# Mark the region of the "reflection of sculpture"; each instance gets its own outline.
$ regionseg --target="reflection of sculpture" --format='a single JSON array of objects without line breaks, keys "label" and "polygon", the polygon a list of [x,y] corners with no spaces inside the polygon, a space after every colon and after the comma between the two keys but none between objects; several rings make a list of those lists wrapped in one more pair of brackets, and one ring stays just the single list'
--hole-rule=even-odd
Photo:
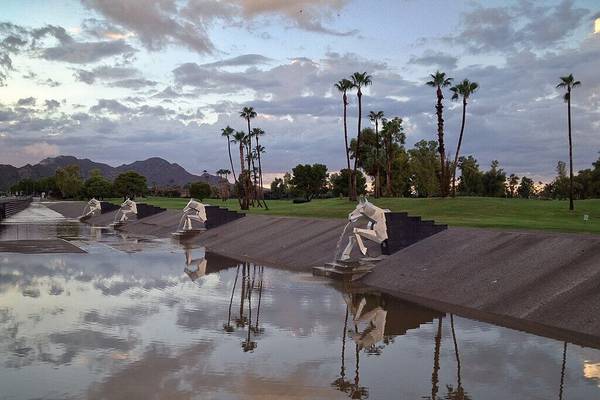
[{"label": "reflection of sculpture", "polygon": [[117,212],[115,216],[115,223],[124,223],[128,220],[131,215],[137,215],[137,206],[135,202],[128,198],[121,204],[121,208]]},{"label": "reflection of sculpture", "polygon": [[78,218],[81,220],[86,219],[99,214],[101,213],[101,202],[94,198],[91,198],[93,199],[89,200],[84,209],[83,214]]},{"label": "reflection of sculpture", "polygon": [[[355,333],[351,336],[360,349],[366,349],[371,353],[378,353],[381,351],[376,346],[384,337],[387,313],[381,306],[379,298],[375,296],[363,296],[357,297],[347,294],[344,298],[352,313],[355,326]],[[365,329],[359,330],[359,326],[364,328]]]},{"label": "reflection of sculpture", "polygon": [[192,253],[192,249],[186,249],[185,253],[186,257],[186,266],[183,271],[188,275],[191,280],[194,281],[206,274],[207,261],[205,257],[197,259],[193,259]]},{"label": "reflection of sculpture", "polygon": [[363,242],[363,238],[380,244],[388,239],[385,213],[390,211],[375,206],[363,197],[361,197],[359,202],[354,211],[350,213],[348,219],[352,222],[358,221],[362,216],[369,220],[366,230],[365,228],[353,228],[353,235],[349,236],[349,241],[341,256],[341,260],[348,260],[356,242],[362,254],[367,256],[367,248]]},{"label": "reflection of sculpture", "polygon": [[182,217],[179,224],[178,232],[186,232],[194,230],[192,222],[196,221],[201,223],[203,228],[205,223],[207,219],[205,205],[197,201],[190,199],[190,200],[184,209]]}]

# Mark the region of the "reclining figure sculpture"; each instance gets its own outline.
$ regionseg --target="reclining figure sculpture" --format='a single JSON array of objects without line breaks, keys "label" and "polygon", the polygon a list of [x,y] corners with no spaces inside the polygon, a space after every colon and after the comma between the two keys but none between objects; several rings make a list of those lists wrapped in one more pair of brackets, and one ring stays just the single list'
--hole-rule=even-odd
[{"label": "reclining figure sculpture", "polygon": [[361,196],[358,204],[354,210],[350,213],[348,218],[351,223],[357,222],[359,218],[364,217],[368,220],[367,228],[354,228],[352,233],[349,238],[348,244],[342,253],[340,260],[343,261],[348,260],[356,243],[364,257],[367,255],[367,248],[363,242],[363,238],[374,242],[380,244],[388,239],[386,220],[385,214],[388,210],[377,207]]},{"label": "reclining figure sculpture", "polygon": [[115,223],[120,224],[126,223],[131,215],[137,215],[137,206],[135,202],[127,198],[121,205],[121,207],[115,215]]},{"label": "reclining figure sculpture", "polygon": [[89,200],[84,209],[83,214],[78,219],[83,220],[91,217],[101,213],[102,208],[101,207],[101,202],[94,198],[90,199],[92,200]]},{"label": "reclining figure sculpture", "polygon": [[187,232],[195,230],[194,229],[192,221],[196,221],[201,223],[203,229],[207,219],[206,210],[204,204],[193,199],[190,200],[184,209],[182,217],[180,221],[179,226],[178,232]]}]

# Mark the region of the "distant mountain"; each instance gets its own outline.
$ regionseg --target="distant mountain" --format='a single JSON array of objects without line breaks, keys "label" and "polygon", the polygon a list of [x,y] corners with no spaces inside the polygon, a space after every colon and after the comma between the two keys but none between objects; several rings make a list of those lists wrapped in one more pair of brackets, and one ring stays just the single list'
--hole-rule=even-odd
[{"label": "distant mountain", "polygon": [[57,169],[74,164],[79,166],[83,178],[87,180],[92,170],[97,169],[101,171],[102,175],[111,180],[123,172],[134,171],[146,177],[149,186],[155,185],[160,186],[182,186],[190,182],[203,181],[213,185],[218,185],[220,177],[206,173],[199,176],[190,173],[178,164],[169,162],[156,156],[143,161],[137,161],[130,164],[125,164],[115,167],[102,163],[98,163],[88,159],[81,159],[71,156],[59,156],[51,158],[47,158],[34,165],[28,164],[19,168],[9,165],[0,165],[0,190],[6,190],[15,183],[24,178],[38,179],[54,175]]}]

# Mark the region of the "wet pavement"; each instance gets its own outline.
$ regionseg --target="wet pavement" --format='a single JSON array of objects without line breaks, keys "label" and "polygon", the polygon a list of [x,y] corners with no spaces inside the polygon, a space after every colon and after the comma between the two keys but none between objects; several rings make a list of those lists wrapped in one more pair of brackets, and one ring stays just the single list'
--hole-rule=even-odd
[{"label": "wet pavement", "polygon": [[149,398],[172,399],[418,399],[591,399],[600,397],[600,351],[431,310],[362,287],[338,286],[308,274],[263,267],[204,252],[203,248],[185,248],[170,239],[153,240],[128,236],[62,219],[10,233],[28,232],[37,238],[63,237],[85,250],[85,254],[30,254],[0,253],[0,399],[126,399]]}]

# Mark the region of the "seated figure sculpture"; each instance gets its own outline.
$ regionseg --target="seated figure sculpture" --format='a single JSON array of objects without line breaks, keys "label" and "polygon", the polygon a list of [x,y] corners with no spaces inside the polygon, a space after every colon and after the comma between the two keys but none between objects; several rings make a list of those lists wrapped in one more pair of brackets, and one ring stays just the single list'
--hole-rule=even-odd
[{"label": "seated figure sculpture", "polygon": [[207,220],[206,210],[204,204],[193,199],[190,200],[184,209],[182,217],[179,224],[178,232],[189,232],[195,230],[193,225],[193,221],[196,221],[202,224],[202,228],[204,228],[204,225]]},{"label": "seated figure sculpture", "polygon": [[356,222],[362,217],[368,219],[367,228],[354,228],[349,238],[348,244],[342,253],[340,260],[343,261],[349,260],[353,247],[357,244],[363,256],[367,256],[367,248],[362,239],[367,239],[379,244],[383,243],[388,237],[385,213],[390,210],[380,208],[372,204],[368,200],[361,196],[358,204],[354,210],[350,213],[348,218],[350,222]]},{"label": "seated figure sculpture", "polygon": [[132,215],[137,215],[137,206],[135,202],[128,198],[121,204],[121,208],[118,211],[115,216],[115,224],[122,224],[128,221],[129,217]]},{"label": "seated figure sculpture", "polygon": [[102,209],[101,206],[101,202],[94,198],[90,199],[92,200],[89,200],[84,209],[83,214],[78,218],[81,220],[87,219],[93,216],[100,214]]}]

